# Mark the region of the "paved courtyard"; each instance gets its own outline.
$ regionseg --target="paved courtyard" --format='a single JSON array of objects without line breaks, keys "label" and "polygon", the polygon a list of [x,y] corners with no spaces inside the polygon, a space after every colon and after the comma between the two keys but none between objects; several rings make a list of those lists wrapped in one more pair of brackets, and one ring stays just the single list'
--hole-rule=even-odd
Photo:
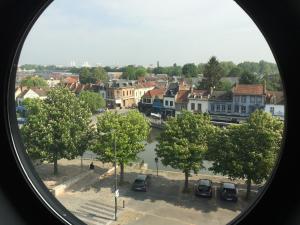
[{"label": "paved courtyard", "polygon": [[[218,189],[221,181],[229,181],[224,177],[211,176],[203,175],[191,175],[189,184],[192,190],[194,182],[200,178],[210,178],[214,183],[214,190],[212,199],[201,198],[194,196],[193,192],[189,193],[182,193],[184,178],[183,174],[172,172],[159,172],[159,176],[156,176],[156,171],[145,170],[125,167],[125,183],[118,187],[119,191],[117,221],[114,221],[114,192],[113,194],[114,177],[113,173],[103,177],[107,169],[101,168],[101,164],[96,164],[96,171],[83,179],[72,185],[62,194],[57,197],[67,209],[87,224],[136,225],[142,224],[149,225],[153,224],[158,225],[165,225],[169,224],[180,225],[202,224],[209,225],[213,225],[226,224],[246,209],[249,204],[254,198],[256,192],[252,192],[252,198],[248,201],[244,201],[245,191],[245,185],[243,181],[236,181],[239,188],[239,199],[237,203],[220,201]],[[152,182],[148,192],[135,192],[131,190],[131,184],[135,178],[140,173],[152,174]]]}]

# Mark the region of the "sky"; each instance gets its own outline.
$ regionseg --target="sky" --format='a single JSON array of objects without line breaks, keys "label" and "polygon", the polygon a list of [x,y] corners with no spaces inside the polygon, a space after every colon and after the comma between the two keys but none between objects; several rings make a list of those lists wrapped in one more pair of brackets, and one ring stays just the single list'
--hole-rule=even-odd
[{"label": "sky", "polygon": [[55,0],[42,14],[29,33],[26,39],[20,56],[19,65],[27,64],[60,65],[69,66],[72,60],[79,66],[87,62],[92,66],[97,65],[107,66],[117,65],[122,66],[131,64],[147,66],[151,64],[156,65],[158,60],[161,66],[169,66],[174,64],[181,65],[192,63],[198,64],[207,62],[211,56],[216,56],[219,61],[232,61],[236,64],[245,61],[254,61],[265,60],[271,62],[275,61],[270,49],[262,34],[247,14],[232,0]]}]

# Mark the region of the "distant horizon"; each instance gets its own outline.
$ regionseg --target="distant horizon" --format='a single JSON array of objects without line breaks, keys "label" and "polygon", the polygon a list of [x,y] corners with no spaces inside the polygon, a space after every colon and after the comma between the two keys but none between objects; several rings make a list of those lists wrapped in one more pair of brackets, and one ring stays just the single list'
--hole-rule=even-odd
[{"label": "distant horizon", "polygon": [[[95,64],[93,65],[89,64],[89,66],[77,65],[73,66],[69,65],[55,64],[44,64],[30,63],[26,63],[24,64],[18,64],[18,68],[19,67],[26,65],[46,66],[67,67],[73,67],[77,68],[88,67],[121,67],[119,68],[124,67],[132,65],[137,67],[139,66],[148,67],[148,69],[150,65],[153,65],[153,69],[154,68],[158,67],[156,63],[145,65],[134,64],[120,65],[101,65]],[[236,65],[237,65],[244,62],[259,63],[259,61],[264,61],[268,63],[272,63],[276,65],[278,64],[276,62],[272,62],[262,59],[261,59],[257,61],[251,61],[247,60],[236,63],[231,60],[218,60],[218,58],[216,59],[220,62],[232,62]],[[176,63],[177,66],[181,66],[181,67],[186,64],[193,63],[196,65],[200,64],[201,63],[207,63],[208,61],[206,62],[201,62],[197,63],[191,62],[187,62],[183,64],[178,64]],[[159,65],[162,67],[169,67],[173,66],[174,63],[170,65]]]},{"label": "distant horizon", "polygon": [[260,31],[248,15],[233,0],[167,0],[163,1],[157,0],[148,1],[144,0],[90,0],[86,1],[78,0],[53,1],[40,17],[34,25],[24,43],[19,62],[20,65],[29,64],[70,66],[74,60],[78,67],[88,61],[91,66],[97,65],[151,65],[156,66],[157,61],[163,66],[176,64],[183,66],[184,62],[198,64],[207,62],[211,56],[215,55],[219,61],[231,61],[236,64],[244,61],[257,62],[262,59],[268,62],[276,63],[269,46]]}]

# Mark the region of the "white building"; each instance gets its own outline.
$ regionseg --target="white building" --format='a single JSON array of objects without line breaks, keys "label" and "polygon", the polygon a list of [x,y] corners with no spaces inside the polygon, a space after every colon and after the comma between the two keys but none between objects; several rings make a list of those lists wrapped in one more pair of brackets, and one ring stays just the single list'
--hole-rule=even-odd
[{"label": "white building", "polygon": [[208,110],[209,104],[208,100],[210,96],[208,91],[204,90],[192,90],[188,97],[187,111],[188,110],[189,111],[203,113],[208,113]]},{"label": "white building", "polygon": [[16,97],[17,105],[20,105],[25,99],[29,98],[34,99],[34,98],[38,98],[42,100],[46,98],[47,96],[47,92],[45,90],[38,88],[31,88],[24,90]]},{"label": "white building", "polygon": [[135,99],[135,103],[137,106],[139,101],[140,103],[142,96],[143,96],[149,91],[154,89],[155,87],[155,82],[147,82],[140,84],[136,85],[134,92]]},{"label": "white building", "polygon": [[270,113],[274,116],[276,116],[282,119],[283,121],[285,112],[284,101],[284,96],[282,91],[268,91],[266,98],[266,103],[264,109],[265,112],[269,112]]}]

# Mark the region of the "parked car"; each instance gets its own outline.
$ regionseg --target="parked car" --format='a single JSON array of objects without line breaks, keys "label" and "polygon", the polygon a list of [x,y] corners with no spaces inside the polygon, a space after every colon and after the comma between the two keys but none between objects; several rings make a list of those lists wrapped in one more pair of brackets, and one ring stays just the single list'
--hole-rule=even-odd
[{"label": "parked car", "polygon": [[142,174],[140,175],[138,175],[134,182],[132,186],[132,189],[135,191],[145,191],[145,193],[148,189],[151,182],[151,178],[150,175],[146,175]]},{"label": "parked car", "polygon": [[233,183],[225,182],[221,184],[220,192],[220,196],[222,200],[232,201],[237,202],[238,198],[238,191],[235,184]]},{"label": "parked car", "polygon": [[194,189],[194,191],[196,196],[209,197],[211,198],[212,196],[212,181],[207,179],[201,179],[195,184]]}]

